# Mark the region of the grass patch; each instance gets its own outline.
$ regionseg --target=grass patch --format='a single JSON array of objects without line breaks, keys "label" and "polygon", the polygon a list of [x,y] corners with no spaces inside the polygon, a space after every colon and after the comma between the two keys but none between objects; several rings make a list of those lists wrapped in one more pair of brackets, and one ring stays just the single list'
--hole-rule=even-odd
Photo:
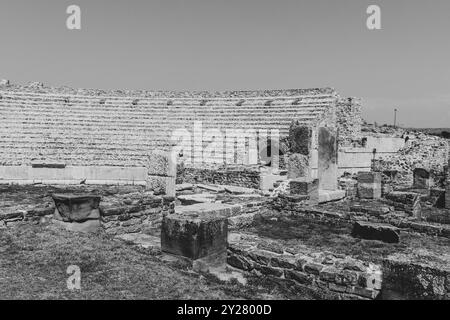
[{"label": "grass patch", "polygon": [[[275,292],[269,292],[265,289],[251,286],[244,288],[237,284],[216,282],[204,276],[184,271],[168,266],[153,256],[135,250],[125,243],[113,240],[107,235],[88,235],[69,232],[52,225],[33,225],[25,223],[20,223],[13,228],[0,230],[0,299],[248,299],[286,298]],[[78,265],[81,270],[81,290],[70,291],[66,283],[69,276],[66,272],[69,265]]]}]

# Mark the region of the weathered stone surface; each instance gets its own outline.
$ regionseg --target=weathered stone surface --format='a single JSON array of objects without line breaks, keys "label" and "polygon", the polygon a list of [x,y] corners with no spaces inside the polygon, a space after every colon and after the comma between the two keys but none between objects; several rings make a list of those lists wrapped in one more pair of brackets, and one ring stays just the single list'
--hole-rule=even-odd
[{"label": "weathered stone surface", "polygon": [[398,243],[400,239],[399,235],[400,231],[399,229],[393,226],[384,224],[366,222],[358,221],[353,224],[352,236],[355,237],[368,240],[379,240],[388,243]]},{"label": "weathered stone surface", "polygon": [[381,198],[382,191],[381,180],[381,172],[358,172],[358,194],[359,198],[366,199],[377,199]]},{"label": "weathered stone surface", "polygon": [[343,190],[319,190],[319,197],[318,202],[321,204],[325,203],[330,202],[341,200],[345,198],[346,194],[347,193]]},{"label": "weathered stone surface", "polygon": [[383,288],[392,290],[409,299],[431,299],[448,300],[450,291],[450,256],[447,254],[439,255],[423,249],[418,249],[414,256],[398,253],[388,256],[383,262],[383,269],[385,272],[383,283]]},{"label": "weathered stone surface", "polygon": [[235,186],[224,185],[220,187],[222,187],[224,188],[226,192],[233,194],[239,195],[246,194],[250,194],[254,193],[254,189],[247,188],[243,187]]},{"label": "weathered stone surface", "polygon": [[303,178],[298,178],[290,181],[290,191],[291,195],[304,195],[309,197],[309,202],[312,204],[319,204],[319,179]]},{"label": "weathered stone surface", "polygon": [[53,194],[52,197],[55,203],[55,213],[54,218],[58,220],[69,222],[75,221],[80,222],[88,220],[100,219],[99,205],[101,198],[100,196],[87,194]]},{"label": "weathered stone surface", "polygon": [[309,157],[311,152],[312,144],[312,128],[308,126],[294,122],[291,126],[289,132],[289,137],[291,144],[291,152],[296,153]]},{"label": "weathered stone surface", "polygon": [[176,196],[178,200],[180,200],[182,205],[190,205],[198,203],[211,203],[216,201],[216,194],[202,193],[201,194],[183,195]]},{"label": "weathered stone surface", "polygon": [[421,195],[417,193],[413,192],[396,191],[392,191],[385,195],[385,197],[389,202],[389,204],[393,205],[396,210],[404,211],[412,215],[417,218],[421,218],[421,210],[422,212],[421,203]]},{"label": "weathered stone surface", "polygon": [[182,183],[180,184],[176,184],[175,189],[178,193],[179,191],[192,190],[194,186],[194,185],[190,183]]},{"label": "weathered stone surface", "polygon": [[337,132],[335,128],[325,127],[320,127],[318,137],[318,167],[319,189],[324,190],[337,190],[337,177],[338,169],[337,165],[338,159]]},{"label": "weathered stone surface", "polygon": [[161,246],[163,252],[184,256],[193,260],[205,257],[209,255],[225,251],[227,247],[228,223],[226,216],[218,214],[186,213],[184,214],[174,214],[163,217],[161,232]]},{"label": "weathered stone surface", "polygon": [[311,176],[310,157],[309,155],[303,155],[298,153],[294,153],[289,155],[287,159],[288,179],[307,178]]},{"label": "weathered stone surface", "polygon": [[430,173],[426,169],[420,168],[415,168],[413,173],[414,183],[413,181],[413,186],[414,188],[423,189],[428,189],[430,186]]},{"label": "weathered stone surface", "polygon": [[287,284],[291,288],[299,286],[313,290],[321,290],[327,294],[334,292],[340,293],[335,298],[346,299],[375,299],[381,291],[382,274],[380,266],[371,263],[367,263],[341,254],[320,251],[318,252],[308,247],[285,248],[277,241],[251,234],[243,233],[231,233],[229,241],[228,254],[229,258],[228,263],[234,267],[247,272],[251,271],[253,275],[265,279],[269,278],[275,282]]}]

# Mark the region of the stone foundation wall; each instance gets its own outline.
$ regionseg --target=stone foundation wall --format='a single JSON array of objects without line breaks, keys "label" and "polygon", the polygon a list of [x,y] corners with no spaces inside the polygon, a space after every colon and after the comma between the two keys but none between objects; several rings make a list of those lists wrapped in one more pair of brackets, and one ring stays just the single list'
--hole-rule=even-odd
[{"label": "stone foundation wall", "polygon": [[[174,212],[175,198],[168,196],[156,196],[151,193],[146,192],[123,193],[103,196],[99,206],[102,226],[107,233],[114,235],[126,233],[135,233],[143,231],[145,229],[158,229],[161,225],[163,215],[169,214]],[[55,209],[54,202],[48,202],[27,210],[18,210],[15,212],[0,215],[0,224],[5,227],[8,227],[15,223],[20,221],[37,223],[52,220]]]},{"label": "stone foundation wall", "polygon": [[120,199],[115,198],[113,203],[104,202],[100,207],[102,218],[102,225],[106,232],[114,235],[128,233],[135,233],[143,231],[145,229],[159,229],[161,225],[163,216],[169,214],[174,213],[175,201],[174,197],[162,196],[157,196],[141,194],[135,194],[133,195],[127,195]]},{"label": "stone foundation wall", "polygon": [[394,208],[376,208],[370,203],[366,207],[358,206],[350,208],[350,211],[330,210],[308,205],[308,197],[296,197],[280,195],[271,202],[271,208],[283,214],[290,215],[297,215],[310,220],[314,222],[335,225],[352,226],[355,221],[364,221],[384,223],[390,224],[396,227],[419,233],[435,236],[450,238],[450,225],[435,224],[419,221],[405,213],[406,216],[399,216],[393,213]]},{"label": "stone foundation wall", "polygon": [[260,189],[261,179],[261,174],[258,168],[248,167],[226,168],[216,168],[218,169],[211,168],[207,169],[203,168],[186,167],[178,166],[176,184],[187,183],[197,183],[214,184],[238,186],[243,187],[256,189]]},{"label": "stone foundation wall", "polygon": [[402,254],[394,254],[383,261],[384,281],[383,283],[387,290],[392,291],[405,296],[409,299],[419,299],[446,300],[450,299],[450,270],[448,266],[448,262],[443,261],[438,257],[428,257],[421,262],[412,262],[410,258]]},{"label": "stone foundation wall", "polygon": [[382,284],[382,274],[380,266],[370,263],[363,262],[343,255],[328,253],[308,251],[300,252],[288,252],[289,249],[280,247],[274,242],[251,235],[241,234],[231,234],[228,250],[227,264],[256,276],[283,282],[291,288],[308,288],[333,294],[335,298],[346,299],[374,299],[379,295]]}]

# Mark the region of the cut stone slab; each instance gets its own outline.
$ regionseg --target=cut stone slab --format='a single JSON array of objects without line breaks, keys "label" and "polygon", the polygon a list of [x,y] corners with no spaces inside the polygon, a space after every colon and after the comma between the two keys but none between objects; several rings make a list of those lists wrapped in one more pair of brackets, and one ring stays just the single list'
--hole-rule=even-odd
[{"label": "cut stone slab", "polygon": [[375,223],[360,221],[358,221],[353,224],[352,236],[358,238],[369,240],[377,240],[382,241],[386,243],[398,243],[400,240],[400,229],[391,225]]},{"label": "cut stone slab", "polygon": [[220,256],[221,253],[226,252],[227,247],[228,225],[227,216],[220,212],[193,212],[186,211],[182,213],[168,215],[163,218],[161,233],[161,247],[163,252],[186,257],[192,260],[196,260],[202,258],[212,255],[216,255]]},{"label": "cut stone slab", "polygon": [[254,193],[255,190],[250,188],[248,188],[236,186],[224,185],[219,186],[224,188],[226,192],[237,195],[247,194],[251,194]]},{"label": "cut stone slab", "polygon": [[194,186],[193,184],[188,183],[184,183],[182,184],[178,184],[175,186],[175,190],[178,192],[180,191],[193,190]]},{"label": "cut stone slab", "polygon": [[225,190],[223,187],[219,186],[209,185],[201,184],[197,184],[196,187],[206,190],[218,193],[222,193],[226,191]]},{"label": "cut stone slab", "polygon": [[228,216],[232,214],[232,205],[225,204],[219,203],[200,203],[187,206],[179,206],[175,207],[175,214],[180,215],[203,216],[212,215],[216,215],[221,214],[225,216]]},{"label": "cut stone slab", "polygon": [[190,205],[200,203],[212,203],[216,201],[216,195],[214,194],[206,193],[202,193],[202,194],[182,195],[177,196],[177,200],[178,199],[181,201],[182,205]]},{"label": "cut stone slab", "polygon": [[346,196],[346,191],[344,190],[333,190],[335,191],[329,190],[319,190],[319,198],[318,200],[319,204],[330,202],[337,201],[344,199]]},{"label": "cut stone slab", "polygon": [[82,222],[88,220],[93,220],[100,219],[100,214],[99,205],[101,198],[100,196],[87,194],[72,194],[53,194],[52,197],[55,203],[55,210],[54,219],[63,221],[68,222]]}]

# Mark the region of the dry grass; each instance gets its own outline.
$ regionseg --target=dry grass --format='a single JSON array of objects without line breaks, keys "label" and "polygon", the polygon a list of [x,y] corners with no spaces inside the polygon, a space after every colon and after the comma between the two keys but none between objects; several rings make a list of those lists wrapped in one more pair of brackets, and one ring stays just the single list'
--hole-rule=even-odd
[{"label": "dry grass", "polygon": [[[33,225],[22,223],[12,228],[0,230],[0,299],[234,299],[257,298],[283,298],[275,294],[270,294],[263,289],[250,286],[245,288],[236,284],[220,283],[205,277],[173,268],[161,262],[155,257],[135,250],[125,243],[113,240],[106,235],[88,235],[72,233],[59,229],[52,225]],[[72,291],[67,289],[66,282],[69,276],[66,272],[68,265],[78,265],[81,270],[81,290]]]},{"label": "dry grass", "polygon": [[400,243],[396,244],[389,244],[378,241],[364,240],[351,237],[351,226],[325,224],[317,222],[297,216],[281,216],[274,220],[269,217],[260,216],[256,220],[252,228],[248,230],[261,236],[279,240],[283,246],[294,248],[299,245],[305,245],[320,251],[327,251],[339,253],[352,256],[365,261],[381,262],[382,259],[393,253],[399,252],[408,253],[415,252],[417,248],[426,249],[439,254],[447,254],[450,247],[450,239],[434,237],[418,234],[403,232],[400,233]]}]

